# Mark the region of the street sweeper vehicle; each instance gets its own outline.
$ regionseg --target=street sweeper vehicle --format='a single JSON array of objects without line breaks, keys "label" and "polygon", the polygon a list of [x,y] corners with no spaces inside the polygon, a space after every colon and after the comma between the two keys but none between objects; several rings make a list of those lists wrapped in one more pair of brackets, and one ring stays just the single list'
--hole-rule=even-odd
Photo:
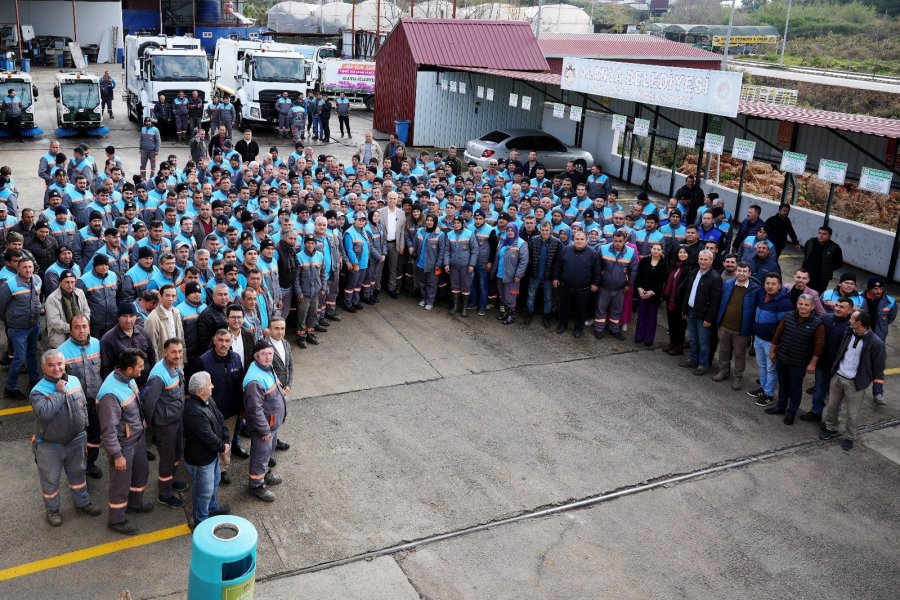
[{"label": "street sweeper vehicle", "polygon": [[56,82],[53,93],[56,100],[57,126],[55,133],[58,137],[69,137],[77,135],[105,135],[109,130],[103,126],[99,81],[99,76],[83,71],[61,71],[56,74]]}]

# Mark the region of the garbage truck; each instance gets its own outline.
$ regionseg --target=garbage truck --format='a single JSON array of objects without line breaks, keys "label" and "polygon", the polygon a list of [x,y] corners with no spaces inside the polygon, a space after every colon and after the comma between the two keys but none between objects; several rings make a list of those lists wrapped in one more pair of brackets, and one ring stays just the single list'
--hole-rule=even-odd
[{"label": "garbage truck", "polygon": [[[14,89],[21,103],[22,111],[22,134],[27,138],[43,133],[35,124],[35,114],[34,99],[38,97],[38,89],[33,83],[30,73],[17,71],[0,71],[0,100],[7,95],[9,89]],[[7,125],[5,110],[0,105],[0,130],[4,135]]]},{"label": "garbage truck", "polygon": [[275,104],[283,91],[287,91],[291,100],[308,92],[307,61],[289,45],[257,40],[236,40],[219,38],[217,41],[213,64],[214,88],[232,96],[237,116],[236,128],[251,123],[264,123],[273,124],[277,122]]},{"label": "garbage truck", "polygon": [[56,81],[53,92],[56,101],[57,127],[63,130],[75,130],[79,132],[102,127],[102,115],[99,82],[99,76],[85,71],[61,71],[56,74]]},{"label": "garbage truck", "polygon": [[336,97],[343,92],[352,105],[364,106],[370,110],[374,110],[375,104],[375,61],[347,60],[336,58],[328,58],[324,62],[318,87],[320,91]]},{"label": "garbage truck", "polygon": [[[125,37],[124,65],[126,84],[124,95],[130,120],[142,122],[145,117],[152,117],[153,108],[161,93],[170,103],[182,89],[189,98],[195,89],[206,103],[209,99],[211,88],[207,56],[202,47],[199,39],[175,36],[140,36],[130,35]],[[202,121],[209,121],[208,112],[204,109]]]},{"label": "garbage truck", "polygon": [[326,59],[339,57],[337,47],[331,44],[315,45],[299,44],[295,44],[291,47],[303,56],[307,61],[309,86],[311,89],[316,87],[321,78]]}]

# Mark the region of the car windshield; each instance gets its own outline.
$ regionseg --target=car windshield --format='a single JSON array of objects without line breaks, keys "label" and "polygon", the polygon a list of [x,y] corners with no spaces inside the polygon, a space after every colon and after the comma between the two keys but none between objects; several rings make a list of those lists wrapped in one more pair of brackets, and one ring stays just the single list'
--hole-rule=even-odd
[{"label": "car windshield", "polygon": [[304,82],[306,78],[304,60],[298,56],[297,58],[256,57],[255,62],[255,69],[254,73],[255,79],[259,81],[280,82]]},{"label": "car windshield", "polygon": [[510,134],[500,131],[493,131],[481,137],[479,141],[483,141],[493,143],[498,143],[502,142],[510,137]]},{"label": "car windshield", "polygon": [[193,81],[209,79],[207,62],[205,57],[201,56],[173,55],[162,56],[158,55],[151,58],[151,78],[156,81]]},{"label": "car windshield", "polygon": [[20,100],[22,108],[32,105],[31,86],[29,83],[18,81],[8,81],[0,83],[2,87],[3,92],[0,96],[0,98],[7,96],[10,89],[15,90],[17,96]]},{"label": "car windshield", "polygon": [[62,104],[71,110],[88,109],[94,109],[100,102],[98,84],[87,81],[78,81],[80,82],[66,83],[61,84],[61,96]]}]

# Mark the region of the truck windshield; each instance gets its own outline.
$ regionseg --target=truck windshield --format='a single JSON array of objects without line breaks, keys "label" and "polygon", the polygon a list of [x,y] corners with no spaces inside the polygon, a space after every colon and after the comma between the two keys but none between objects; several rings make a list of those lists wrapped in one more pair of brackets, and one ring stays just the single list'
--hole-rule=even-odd
[{"label": "truck windshield", "polygon": [[31,84],[26,82],[6,80],[0,84],[2,88],[2,93],[0,93],[0,99],[5,98],[8,94],[8,90],[12,89],[16,91],[16,95],[19,99],[23,108],[30,106],[32,103]]},{"label": "truck windshield", "polygon": [[323,59],[330,58],[337,58],[337,50],[333,48],[322,48],[319,52],[319,58]]},{"label": "truck windshield", "polygon": [[92,109],[100,104],[99,92],[99,88],[98,84],[87,81],[67,83],[61,84],[61,96],[62,104],[71,110],[88,109]]},{"label": "truck windshield", "polygon": [[287,58],[261,57],[257,56],[255,59],[255,67],[254,76],[257,81],[278,82],[293,82],[297,83],[304,82],[306,78],[304,60],[298,56],[297,58]]},{"label": "truck windshield", "polygon": [[156,81],[204,81],[209,79],[207,61],[204,56],[171,55],[163,56],[157,55],[151,58],[151,78]]}]

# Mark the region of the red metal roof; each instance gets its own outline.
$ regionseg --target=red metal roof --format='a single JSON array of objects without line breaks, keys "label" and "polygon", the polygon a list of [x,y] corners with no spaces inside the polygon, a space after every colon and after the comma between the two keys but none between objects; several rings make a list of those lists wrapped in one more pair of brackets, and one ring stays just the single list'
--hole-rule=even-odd
[{"label": "red metal roof", "polygon": [[833,112],[815,109],[782,106],[764,103],[745,101],[740,101],[739,106],[739,113],[753,117],[785,121],[808,125],[890,138],[900,138],[900,120],[888,119],[854,114]]},{"label": "red metal roof", "polygon": [[504,21],[403,18],[391,34],[391,38],[401,30],[405,35],[414,62],[419,65],[446,67],[466,67],[504,69],[514,71],[548,71],[549,67],[530,25],[524,21]]},{"label": "red metal roof", "polygon": [[528,72],[486,68],[462,67],[452,67],[457,70],[483,74],[499,77],[502,77],[525,81],[529,81],[551,85],[560,86],[560,74],[551,72]]},{"label": "red metal roof", "polygon": [[542,33],[538,41],[541,49],[546,57],[568,57],[591,58],[609,60],[637,60],[646,59],[696,61],[721,61],[722,56],[690,45],[648,35],[638,34],[566,34]]}]

